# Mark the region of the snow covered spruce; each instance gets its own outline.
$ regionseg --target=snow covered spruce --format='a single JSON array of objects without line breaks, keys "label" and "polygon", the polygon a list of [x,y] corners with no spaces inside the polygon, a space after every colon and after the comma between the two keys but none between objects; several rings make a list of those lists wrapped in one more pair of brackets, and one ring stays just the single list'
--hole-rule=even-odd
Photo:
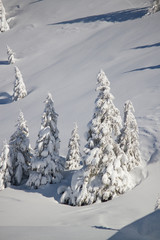
[{"label": "snow covered spruce", "polygon": [[15,54],[12,49],[8,46],[7,47],[8,60],[9,64],[14,64],[15,63],[15,59],[14,54]]},{"label": "snow covered spruce", "polygon": [[30,146],[29,139],[29,133],[27,125],[22,112],[20,112],[20,113],[17,124],[17,129],[14,133],[10,138],[9,144],[9,146],[5,140],[0,159],[0,190],[1,190],[8,186],[13,185],[19,185],[24,182],[22,181],[27,179],[29,174],[29,169],[30,161],[32,154],[32,150]]},{"label": "snow covered spruce", "polygon": [[19,67],[15,67],[15,79],[13,91],[13,100],[16,101],[17,101],[25,97],[26,95],[27,97],[27,92],[23,79],[22,75],[19,69],[17,68]]},{"label": "snow covered spruce", "polygon": [[38,135],[38,139],[36,143],[35,152],[34,158],[33,158],[31,167],[32,171],[27,182],[27,185],[32,187],[37,188],[41,185],[44,185],[48,183],[54,183],[59,182],[62,178],[62,172],[64,167],[60,157],[59,155],[60,141],[59,136],[59,132],[57,128],[57,119],[58,115],[55,111],[54,109],[54,105],[51,94],[49,93],[46,99],[45,103],[45,107],[43,115],[42,114],[41,128]]},{"label": "snow covered spruce", "polygon": [[[111,199],[116,196],[125,192],[133,187],[133,184],[130,175],[129,170],[141,162],[136,160],[136,164],[131,164],[128,162],[136,156],[133,153],[133,158],[128,154],[130,158],[129,159],[123,148],[121,148],[122,144],[121,141],[123,138],[123,132],[126,127],[122,128],[122,122],[119,110],[115,106],[113,102],[114,98],[110,91],[110,83],[103,70],[101,70],[98,75],[97,80],[97,87],[96,89],[99,93],[95,103],[95,109],[92,120],[88,123],[87,143],[84,149],[85,154],[84,159],[84,164],[83,168],[76,172],[72,177],[71,186],[67,187],[61,197],[61,203],[80,206],[82,205],[91,204],[98,201],[106,201]],[[128,119],[127,123],[130,130],[125,134],[130,134],[134,128]],[[129,110],[129,117],[131,114]],[[124,118],[126,118],[127,112]],[[132,116],[130,121],[132,122]],[[128,110],[129,106],[126,111]]]},{"label": "snow covered spruce", "polygon": [[81,155],[80,154],[80,140],[78,132],[78,127],[76,123],[75,126],[71,134],[71,137],[69,141],[68,148],[68,155],[67,153],[65,168],[69,170],[74,170],[79,168],[80,166]]},{"label": "snow covered spruce", "polygon": [[121,133],[118,138],[118,142],[120,146],[120,147],[124,152],[126,155],[128,160],[126,163],[127,170],[129,171],[131,170],[140,164],[142,160],[141,161],[141,156],[139,148],[139,143],[138,126],[134,114],[133,116],[134,110],[134,108],[131,102],[132,101],[126,101],[125,105],[124,106],[124,126],[121,131]]},{"label": "snow covered spruce", "polygon": [[10,185],[20,185],[20,184],[24,182],[22,181],[27,179],[29,175],[29,169],[30,161],[32,154],[32,150],[30,146],[29,137],[29,133],[27,125],[22,112],[20,112],[20,113],[17,124],[17,129],[10,138],[9,145],[5,142],[2,150],[0,162],[0,188],[1,190]]},{"label": "snow covered spruce", "polygon": [[160,210],[160,195],[157,199],[154,210],[157,211],[155,210]]},{"label": "snow covered spruce", "polygon": [[6,19],[6,14],[5,9],[3,5],[2,0],[0,0],[0,32],[4,32],[9,30],[10,29],[8,23]]},{"label": "snow covered spruce", "polygon": [[11,161],[10,156],[9,146],[6,141],[4,141],[2,151],[0,158],[0,190],[2,190],[7,187],[10,186],[11,182],[11,178],[13,175],[13,170]]},{"label": "snow covered spruce", "polygon": [[151,0],[151,6],[148,11],[148,15],[151,14],[153,14],[159,11],[160,11],[160,0]]}]

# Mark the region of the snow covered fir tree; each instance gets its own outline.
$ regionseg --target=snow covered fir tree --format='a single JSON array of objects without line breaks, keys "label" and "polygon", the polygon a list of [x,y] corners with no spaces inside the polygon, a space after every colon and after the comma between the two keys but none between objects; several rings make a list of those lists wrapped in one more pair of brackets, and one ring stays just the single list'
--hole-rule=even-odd
[{"label": "snow covered fir tree", "polygon": [[76,123],[75,126],[71,134],[71,137],[69,141],[68,148],[68,153],[66,159],[65,168],[69,170],[74,170],[79,168],[80,166],[81,157],[80,150],[80,138],[78,132],[78,127]]},{"label": "snow covered fir tree", "polygon": [[98,75],[97,80],[97,85],[98,85],[96,89],[99,93],[97,98],[95,102],[95,109],[94,114],[92,120],[88,123],[87,143],[84,150],[85,154],[84,159],[84,167],[80,170],[75,173],[72,178],[71,185],[64,192],[61,197],[61,203],[80,206],[82,205],[91,204],[97,201],[106,201],[111,199],[116,196],[125,192],[129,189],[132,188],[132,184],[130,180],[129,172],[127,171],[126,162],[128,162],[127,156],[116,141],[122,127],[122,122],[119,110],[115,106],[113,102],[114,97],[110,92],[110,83],[103,70],[101,70]]},{"label": "snow covered fir tree", "polygon": [[25,97],[26,95],[27,97],[27,92],[26,87],[24,83],[22,75],[19,69],[17,68],[19,67],[15,67],[15,78],[13,92],[13,100],[16,101],[17,101]]},{"label": "snow covered fir tree", "polygon": [[8,61],[10,64],[14,64],[15,62],[14,52],[12,50],[8,45],[7,47]]},{"label": "snow covered fir tree", "polygon": [[13,170],[13,174],[11,180],[11,184],[16,185],[20,185],[23,181],[27,179],[29,175],[29,168],[32,155],[32,150],[30,145],[29,136],[29,132],[27,124],[24,118],[24,116],[22,112],[20,112],[17,123],[16,127],[17,127],[16,131],[14,132],[10,138],[9,144],[10,152],[10,157],[12,165]]},{"label": "snow covered fir tree", "polygon": [[155,206],[154,210],[157,211],[155,210],[160,210],[160,196],[158,196]]},{"label": "snow covered fir tree", "polygon": [[8,23],[6,19],[6,12],[2,2],[2,0],[0,0],[0,31],[3,32],[8,31],[10,29]]},{"label": "snow covered fir tree", "polygon": [[2,190],[7,187],[10,186],[12,177],[13,175],[13,170],[12,163],[10,158],[10,154],[9,145],[8,146],[7,141],[4,141],[3,146],[3,147],[0,158],[0,190]]},{"label": "snow covered fir tree", "polygon": [[62,173],[64,169],[64,167],[60,158],[59,153],[60,144],[59,133],[57,126],[57,122],[58,114],[55,112],[54,105],[51,94],[49,93],[46,99],[45,104],[45,108],[42,116],[41,127],[36,144],[35,150],[35,154],[34,158],[32,162],[32,171],[27,182],[27,185],[32,187],[37,188],[41,185],[44,185],[48,183],[54,183],[59,182],[62,178]]},{"label": "snow covered fir tree", "polygon": [[151,6],[148,11],[148,14],[153,14],[159,11],[160,11],[160,0],[152,0],[151,2]]},{"label": "snow covered fir tree", "polygon": [[139,135],[137,122],[133,113],[135,112],[132,102],[128,100],[125,104],[124,107],[124,125],[118,138],[118,142],[120,146],[120,147],[125,153],[128,159],[128,160],[126,163],[127,170],[130,171],[137,166],[141,164],[142,160],[141,161],[141,156],[139,148]]}]

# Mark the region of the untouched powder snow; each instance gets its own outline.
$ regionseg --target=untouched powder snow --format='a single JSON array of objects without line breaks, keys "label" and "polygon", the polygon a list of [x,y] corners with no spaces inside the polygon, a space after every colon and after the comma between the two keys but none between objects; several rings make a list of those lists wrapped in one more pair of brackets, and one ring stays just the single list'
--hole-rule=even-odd
[{"label": "untouched powder snow", "polygon": [[[78,124],[82,150],[86,142],[84,136],[87,129],[87,124],[92,117],[96,95],[96,76],[101,68],[105,71],[111,84],[111,89],[115,98],[115,104],[120,110],[123,118],[123,104],[130,99],[135,109],[135,116],[138,123],[140,134],[140,146],[143,160],[146,164],[142,175],[136,168],[134,175],[142,179],[141,183],[132,190],[111,201],[80,207],[73,207],[60,204],[60,196],[56,193],[60,183],[47,185],[37,190],[32,190],[24,185],[19,187],[8,188],[0,192],[0,239],[7,240],[11,239],[24,240],[74,239],[79,240],[83,239],[138,240],[160,240],[160,217],[159,210],[153,211],[160,192],[159,184],[160,180],[160,75],[160,33],[159,28],[160,12],[150,15],[146,15],[150,0],[144,0],[60,0],[11,0],[3,0],[10,29],[6,32],[0,33],[0,144],[1,150],[5,139],[9,141],[11,135],[15,130],[15,125],[20,109],[23,112],[29,128],[31,145],[34,149],[40,127],[46,96],[49,91],[53,97],[55,109],[59,116],[58,121],[59,136],[61,141],[60,146],[60,155],[66,157],[70,135],[74,122]],[[14,71],[15,65],[21,70],[28,94],[24,99],[17,102],[12,102],[13,89],[15,76]],[[13,50],[16,63],[12,64],[8,64],[7,45]],[[75,171],[66,171],[61,185],[66,185],[70,180],[71,174]]]}]

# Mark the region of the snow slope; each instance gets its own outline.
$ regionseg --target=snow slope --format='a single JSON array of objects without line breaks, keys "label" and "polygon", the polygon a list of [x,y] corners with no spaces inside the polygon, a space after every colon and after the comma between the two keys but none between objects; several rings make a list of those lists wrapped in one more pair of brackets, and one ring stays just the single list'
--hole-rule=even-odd
[{"label": "snow slope", "polygon": [[[44,101],[49,91],[53,97],[56,111],[59,115],[58,126],[60,133],[61,144],[60,155],[66,156],[68,142],[74,121],[78,124],[82,150],[85,143],[84,133],[88,122],[92,116],[94,107],[96,78],[98,71],[102,68],[106,73],[111,83],[111,91],[115,97],[115,104],[120,110],[123,116],[123,103],[129,99],[133,102],[136,112],[135,114],[139,125],[142,156],[147,165],[147,178],[133,190],[109,202],[82,207],[72,207],[59,204],[59,197],[56,192],[58,185],[51,185],[36,191],[31,191],[24,186],[17,188],[9,188],[0,193],[0,239],[52,239],[110,239],[142,239],[160,239],[160,226],[154,223],[160,221],[159,211],[152,214],[160,190],[158,186],[160,179],[160,125],[160,106],[159,102],[160,88],[160,33],[159,29],[160,13],[148,16],[145,15],[149,4],[149,0],[68,0],[27,0],[23,1],[17,0],[3,0],[11,30],[0,34],[0,148],[4,139],[8,140],[15,129],[15,124],[21,108],[29,127],[31,144],[34,148],[40,126],[41,118],[44,107]],[[17,60],[15,65],[20,69],[29,94],[26,98],[17,102],[12,102],[11,97],[13,89],[14,75],[14,66],[7,64],[6,44],[16,53]],[[146,232],[148,219],[150,231]],[[64,184],[68,181],[64,179]]]}]

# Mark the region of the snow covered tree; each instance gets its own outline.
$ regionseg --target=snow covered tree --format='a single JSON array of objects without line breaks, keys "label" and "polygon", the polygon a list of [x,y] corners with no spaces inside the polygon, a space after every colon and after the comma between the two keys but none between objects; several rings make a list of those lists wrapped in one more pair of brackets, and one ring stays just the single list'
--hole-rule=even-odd
[{"label": "snow covered tree", "polygon": [[10,153],[9,146],[5,140],[4,142],[2,152],[0,158],[0,190],[2,190],[8,186],[10,185],[13,174],[13,170],[12,163],[10,157]]},{"label": "snow covered tree", "polygon": [[7,47],[8,61],[10,64],[14,64],[15,62],[14,53],[10,47],[8,45]]},{"label": "snow covered tree", "polygon": [[27,95],[27,91],[24,83],[22,75],[19,69],[17,68],[19,67],[15,67],[15,79],[13,93],[13,100],[15,101],[19,100],[23,98]]},{"label": "snow covered tree", "polygon": [[28,127],[25,120],[22,112],[20,112],[17,123],[17,129],[10,138],[9,144],[10,150],[10,156],[12,164],[13,170],[13,176],[11,182],[14,185],[20,185],[23,180],[27,178],[28,178],[29,172],[29,167],[32,155],[32,150],[30,145],[29,136],[29,132]]},{"label": "snow covered tree", "polygon": [[46,99],[44,112],[42,116],[41,128],[38,135],[38,139],[36,143],[35,152],[35,158],[33,159],[32,166],[32,171],[27,182],[27,185],[30,186],[37,188],[41,185],[46,185],[44,184],[58,182],[62,179],[63,164],[60,160],[59,153],[60,141],[59,136],[59,132],[57,128],[57,120],[58,114],[55,112],[54,105],[51,94],[49,93]]},{"label": "snow covered tree", "polygon": [[155,209],[153,210],[160,210],[160,195],[157,200],[155,205]]},{"label": "snow covered tree", "polygon": [[6,19],[6,14],[5,9],[3,5],[2,0],[0,0],[0,30],[1,32],[5,32],[5,31],[9,30],[9,26]]},{"label": "snow covered tree", "polygon": [[115,196],[123,193],[129,189],[129,185],[130,183],[127,170],[123,162],[126,161],[126,157],[124,153],[118,146],[115,140],[120,132],[121,127],[122,123],[119,111],[115,106],[113,102],[114,97],[110,92],[110,83],[105,74],[102,70],[101,70],[97,78],[97,83],[98,85],[96,89],[99,93],[97,98],[95,102],[95,111],[92,120],[88,123],[87,143],[84,150],[85,154],[84,161],[84,167],[73,175],[71,183],[71,187],[68,187],[61,197],[61,202],[66,203],[72,205],[82,205],[89,204],[93,203],[97,201],[106,201],[113,198]]},{"label": "snow covered tree", "polygon": [[80,140],[78,132],[78,127],[76,123],[75,126],[71,134],[71,137],[69,141],[68,148],[69,148],[68,151],[68,155],[67,153],[65,168],[71,170],[76,169],[80,167],[80,162],[81,158],[80,151]]},{"label": "snow covered tree", "polygon": [[160,0],[151,0],[151,6],[148,11],[148,14],[152,14],[157,12],[160,11]]},{"label": "snow covered tree", "polygon": [[125,105],[124,106],[124,127],[122,128],[120,136],[118,138],[118,142],[120,146],[120,147],[124,152],[126,155],[128,159],[128,162],[126,162],[126,166],[128,170],[129,171],[141,164],[141,156],[139,148],[139,139],[138,141],[139,136],[138,127],[134,114],[134,109],[131,101],[126,101]]}]

